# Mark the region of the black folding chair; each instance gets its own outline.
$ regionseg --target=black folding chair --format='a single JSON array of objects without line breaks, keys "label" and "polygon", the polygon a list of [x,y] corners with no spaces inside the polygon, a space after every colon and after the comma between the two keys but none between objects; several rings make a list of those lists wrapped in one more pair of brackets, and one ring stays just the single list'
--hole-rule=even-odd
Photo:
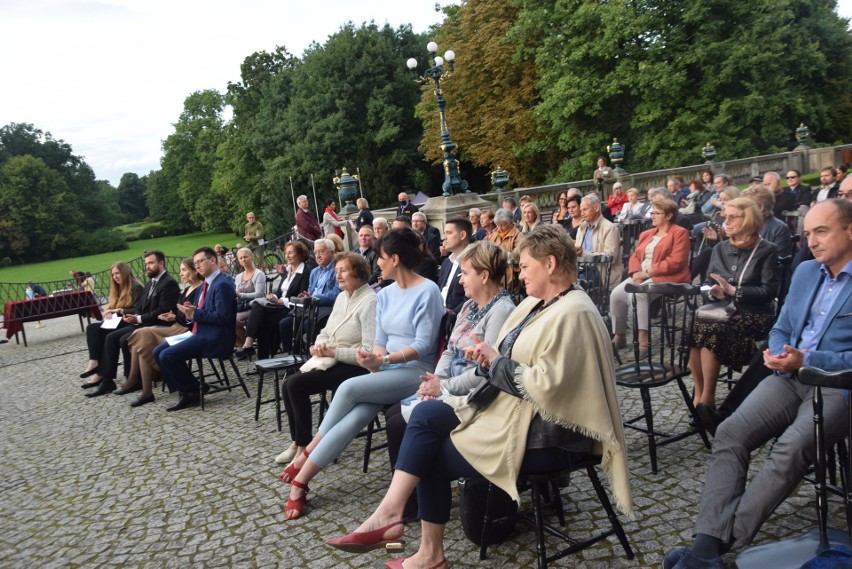
[{"label": "black folding chair", "polygon": [[[648,283],[640,285],[629,283],[624,290],[633,294],[633,361],[616,367],[616,382],[620,386],[639,390],[643,404],[643,414],[623,421],[624,426],[647,434],[652,472],[657,474],[657,448],[697,434],[701,437],[706,447],[710,449],[710,442],[703,428],[691,429],[671,435],[655,428],[650,394],[652,389],[676,382],[691,417],[695,417],[696,423],[700,425],[695,413],[692,398],[682,379],[691,374],[688,367],[689,349],[687,341],[693,325],[697,299],[700,294],[700,287],[681,283]],[[659,311],[655,318],[650,315],[648,324],[649,344],[646,354],[641,357],[638,341],[639,333],[637,294],[656,295]]]},{"label": "black folding chair", "polygon": [[[531,517],[535,529],[538,564],[539,569],[546,569],[549,563],[587,548],[615,533],[629,560],[633,559],[634,555],[624,530],[612,505],[607,493],[596,472],[596,466],[602,462],[599,456],[591,456],[574,464],[569,468],[547,474],[521,475],[518,480],[519,488],[529,488],[532,492],[532,509],[518,514]],[[548,524],[544,519],[545,501],[543,496],[549,496],[549,502],[554,508],[561,527],[565,525],[565,519],[560,490],[573,473],[582,470],[586,471],[602,506],[605,510],[610,523],[610,528],[582,539],[578,540],[568,535],[558,528]],[[480,550],[480,560],[486,559],[487,545],[492,542],[487,535],[492,523],[492,501],[495,490],[493,484],[489,484],[487,495]],[[545,533],[562,541],[568,545],[550,555],[547,554]]]},{"label": "black folding chair", "polygon": [[[289,355],[255,361],[255,367],[258,373],[258,382],[255,406],[255,421],[259,421],[259,413],[261,405],[275,402],[277,430],[282,431],[282,417],[283,413],[281,403],[281,391],[283,383],[287,376],[296,372],[310,357],[309,349],[318,333],[318,306],[312,297],[300,298],[293,298],[289,299],[293,307],[293,352]],[[273,391],[273,398],[263,399],[264,378],[266,373],[274,373]]]}]

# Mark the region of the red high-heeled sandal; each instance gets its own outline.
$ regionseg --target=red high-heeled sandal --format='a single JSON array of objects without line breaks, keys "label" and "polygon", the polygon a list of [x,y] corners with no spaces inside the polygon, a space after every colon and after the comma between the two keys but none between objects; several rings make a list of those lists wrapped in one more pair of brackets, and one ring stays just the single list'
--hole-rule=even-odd
[{"label": "red high-heeled sandal", "polygon": [[378,529],[365,532],[354,532],[342,537],[326,540],[326,543],[338,549],[352,553],[364,553],[376,549],[385,547],[389,543],[401,542],[401,538],[389,539],[383,539],[386,532],[395,527],[403,524],[402,520],[399,520]]},{"label": "red high-heeled sandal", "polygon": [[[292,480],[292,485],[305,491],[304,494],[299,498],[294,500],[288,497],[288,500],[284,508],[284,513],[287,520],[293,520],[298,518],[302,515],[307,498],[307,496],[309,489],[308,485],[302,483],[296,480]],[[295,515],[291,513],[295,511]]]},{"label": "red high-heeled sandal", "polygon": [[[296,469],[293,462],[285,468],[278,476],[281,481],[285,483],[293,483],[296,477],[301,469]],[[303,453],[306,458],[308,458],[309,454],[307,450],[303,451]]]}]

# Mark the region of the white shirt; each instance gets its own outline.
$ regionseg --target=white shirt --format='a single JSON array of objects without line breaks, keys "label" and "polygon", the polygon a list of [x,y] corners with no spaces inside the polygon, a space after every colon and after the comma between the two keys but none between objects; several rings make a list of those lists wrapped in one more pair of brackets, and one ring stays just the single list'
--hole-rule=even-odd
[{"label": "white shirt", "polygon": [[441,294],[445,307],[449,290],[458,269],[459,264],[457,258],[456,254],[451,252],[448,258],[452,263],[452,267],[448,278],[445,285],[441,290]]}]

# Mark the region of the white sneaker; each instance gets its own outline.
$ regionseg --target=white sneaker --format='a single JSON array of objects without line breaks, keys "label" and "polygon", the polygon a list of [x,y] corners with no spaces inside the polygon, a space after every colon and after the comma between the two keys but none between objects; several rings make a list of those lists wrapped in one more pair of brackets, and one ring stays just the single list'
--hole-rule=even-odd
[{"label": "white sneaker", "polygon": [[289,464],[295,458],[297,449],[295,443],[275,458],[275,462],[278,464]]}]

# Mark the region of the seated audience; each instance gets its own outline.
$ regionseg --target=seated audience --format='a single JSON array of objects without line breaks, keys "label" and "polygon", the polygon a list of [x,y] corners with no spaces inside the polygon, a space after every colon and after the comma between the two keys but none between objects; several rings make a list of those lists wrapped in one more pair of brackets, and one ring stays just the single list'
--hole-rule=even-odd
[{"label": "seated audience", "polygon": [[[640,285],[649,282],[659,283],[663,282],[686,283],[692,282],[689,265],[690,241],[688,231],[676,224],[678,212],[675,202],[661,198],[653,203],[652,222],[653,228],[641,233],[634,251],[629,260],[628,269],[628,278],[613,289],[610,299],[610,312],[614,334],[613,343],[620,349],[626,346],[626,334],[628,313],[632,306],[632,294],[626,292],[626,285],[630,283]],[[639,356],[644,357],[647,353],[649,339],[648,335],[649,323],[649,305],[654,299],[654,295],[639,294],[636,299],[639,327],[639,337],[634,339],[639,345]]]},{"label": "seated audience", "polygon": [[695,385],[693,404],[715,409],[715,389],[721,365],[726,365],[739,369],[749,361],[755,348],[755,343],[766,336],[774,320],[774,302],[779,283],[777,249],[774,244],[760,237],[763,219],[755,203],[747,198],[738,198],[728,202],[724,210],[724,230],[729,239],[714,247],[709,266],[709,277],[704,285],[712,285],[708,293],[713,301],[735,302],[736,313],[728,322],[706,322],[696,318],[689,340],[690,350],[689,363]]},{"label": "seated audience", "polygon": [[280,464],[286,464],[302,453],[313,438],[312,425],[313,410],[310,396],[328,390],[335,391],[347,379],[369,372],[357,364],[356,355],[357,350],[371,351],[375,337],[376,323],[376,294],[369,285],[370,271],[366,260],[356,253],[337,253],[335,260],[335,269],[338,283],[342,291],[337,297],[325,328],[319,332],[314,344],[310,349],[311,359],[301,367],[300,372],[287,378],[283,385],[283,396],[292,442],[286,450],[276,457],[275,461]]},{"label": "seated audience", "polygon": [[197,358],[226,358],[231,356],[234,344],[235,292],[234,282],[220,272],[216,263],[216,253],[210,247],[202,247],[194,252],[193,259],[196,269],[204,279],[196,306],[186,302],[176,307],[192,324],[190,337],[172,346],[165,341],[155,348],[153,354],[162,376],[171,392],[178,391],[180,395],[179,402],[165,410],[174,411],[199,405],[199,382],[187,366],[187,361]]},{"label": "seated audience", "polygon": [[614,219],[617,219],[623,206],[628,200],[627,196],[623,190],[623,186],[621,182],[616,182],[612,188],[612,192],[607,201],[608,206]]},{"label": "seated audience", "polygon": [[[123,318],[125,310],[131,312],[142,297],[143,285],[133,277],[130,266],[123,262],[115,262],[111,268],[111,274],[109,298],[106,309],[103,313],[104,319]],[[99,365],[101,360],[104,356],[105,342],[107,335],[119,329],[131,325],[123,321],[119,322],[116,328],[103,328],[101,321],[89,323],[86,328],[86,338],[89,356],[89,360],[86,369],[80,375],[81,379],[95,376],[81,387],[85,389],[100,386],[101,380]]]},{"label": "seated audience", "polygon": [[446,308],[458,313],[465,301],[465,291],[460,281],[462,273],[459,262],[458,257],[470,243],[472,227],[467,219],[459,217],[448,220],[445,225],[444,232],[443,246],[449,255],[442,262],[439,272],[438,284]]},{"label": "seated audience", "polygon": [[[274,293],[267,293],[265,301],[258,300],[251,303],[246,329],[246,336],[242,347],[235,351],[235,356],[239,359],[244,359],[256,352],[259,359],[266,359],[276,352],[280,343],[279,322],[291,312],[290,299],[308,290],[309,276],[313,266],[307,246],[302,241],[294,240],[285,244],[285,254],[286,266],[279,265],[274,268],[279,272],[279,282]],[[255,341],[257,341],[257,350],[255,350]]]},{"label": "seated audience", "polygon": [[577,232],[582,221],[581,204],[581,196],[578,194],[574,194],[567,197],[566,206],[568,213],[568,218],[562,221],[561,224],[566,230],[572,239],[576,239]]},{"label": "seated audience", "polygon": [[[852,203],[829,199],[812,208],[805,217],[805,231],[816,259],[802,264],[793,275],[790,291],[800,302],[785,304],[769,335],[769,348],[763,352],[764,363],[774,374],[761,382],[732,415],[719,425],[705,479],[691,547],[679,547],[666,554],[663,564],[664,569],[725,568],[721,555],[748,545],[778,505],[796,489],[815,456],[813,417],[813,387],[801,384],[796,373],[804,366],[813,366],[829,371],[852,369],[852,330],[839,315],[852,314]],[[825,444],[831,447],[848,433],[848,393],[842,390],[822,388]],[[750,483],[746,484],[751,458],[757,450],[771,440],[772,448]]]},{"label": "seated audience", "polygon": [[494,222],[494,212],[491,210],[485,209],[487,210],[483,210],[480,216],[480,223],[481,227],[485,232],[485,237],[482,238],[488,238],[496,230],[496,226]]},{"label": "seated audience", "polygon": [[640,191],[636,188],[630,188],[626,193],[627,201],[622,207],[616,219],[618,222],[622,222],[639,219],[644,219],[650,208],[650,203],[643,203],[638,201]]},{"label": "seated audience", "polygon": [[242,248],[237,253],[237,260],[244,270],[235,277],[237,298],[236,327],[237,342],[242,343],[245,338],[245,326],[251,312],[251,302],[255,299],[266,297],[266,274],[255,267],[252,251],[247,248]]},{"label": "seated audience", "polygon": [[617,226],[602,217],[600,200],[595,195],[587,195],[581,199],[581,213],[584,221],[580,226],[577,233],[576,246],[578,255],[594,255],[598,254],[612,256],[613,260],[610,269],[610,286],[621,282],[623,267],[621,252],[620,234]]},{"label": "seated audience", "polygon": [[522,220],[520,228],[522,234],[526,235],[540,223],[540,212],[538,206],[532,202],[522,205]]},{"label": "seated audience", "polygon": [[159,368],[153,356],[153,350],[167,338],[188,332],[190,324],[182,313],[176,309],[177,304],[193,303],[202,281],[201,275],[197,271],[191,258],[182,260],[180,267],[180,280],[187,285],[170,311],[157,315],[160,325],[140,328],[134,331],[129,337],[127,343],[130,355],[130,369],[121,391],[127,393],[142,389],[137,399],[129,405],[135,408],[154,401],[153,384],[160,377]]},{"label": "seated audience", "polygon": [[[602,467],[613,487],[616,505],[625,512],[633,512],[624,437],[614,376],[609,335],[596,308],[584,291],[573,287],[577,276],[576,253],[573,243],[564,231],[549,224],[538,227],[519,245],[521,277],[530,296],[510,315],[499,335],[496,348],[485,342],[465,348],[465,358],[478,365],[477,373],[489,384],[484,397],[454,397],[441,401],[425,401],[414,407],[389,489],[373,515],[353,533],[327,542],[343,551],[366,551],[399,539],[403,535],[402,514],[408,496],[417,489],[421,530],[420,550],[404,561],[408,567],[448,568],[443,545],[444,528],[449,519],[453,497],[451,484],[460,477],[484,477],[519,502],[516,482],[519,474],[547,473],[566,468],[593,453],[602,455]],[[389,567],[402,567],[403,560],[394,560]]]},{"label": "seated audience", "polygon": [[[331,311],[333,305],[340,291],[334,272],[333,258],[336,253],[332,242],[327,239],[319,239],[314,242],[314,257],[318,265],[311,270],[307,289],[295,296],[299,298],[306,298],[311,297],[318,305],[316,326],[319,330],[325,323]],[[294,318],[299,315],[292,312],[279,320],[278,326],[283,351],[290,354],[293,349],[293,334]],[[307,321],[303,324],[307,326]]]},{"label": "seated audience", "polygon": [[356,352],[357,363],[371,373],[344,381],[338,389],[316,435],[301,454],[279,475],[282,481],[292,484],[288,501],[284,509],[287,520],[298,518],[304,510],[309,481],[323,469],[331,464],[357,435],[384,407],[414,394],[420,385],[422,373],[434,370],[440,324],[444,309],[437,285],[414,272],[423,253],[419,245],[421,239],[413,230],[397,229],[379,239],[377,246],[384,278],[393,279],[395,283],[379,291],[377,301],[376,336],[372,352],[361,350]]}]

